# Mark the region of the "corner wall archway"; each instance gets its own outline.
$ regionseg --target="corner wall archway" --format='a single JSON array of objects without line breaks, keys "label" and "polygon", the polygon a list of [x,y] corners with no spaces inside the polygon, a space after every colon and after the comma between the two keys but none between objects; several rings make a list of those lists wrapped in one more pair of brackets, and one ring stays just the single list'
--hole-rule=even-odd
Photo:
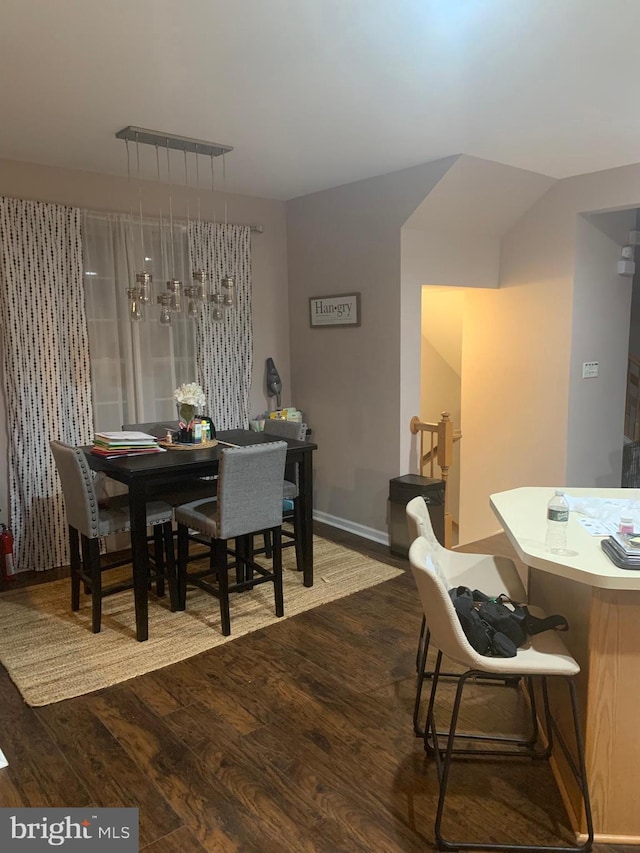
[{"label": "corner wall archway", "polygon": [[[440,413],[454,407],[448,402],[459,392],[459,422],[453,414],[454,424],[464,432],[459,447],[458,483],[452,483],[449,494],[451,517],[459,522],[460,542],[483,538],[495,532],[498,526],[489,509],[489,483],[497,473],[495,457],[490,472],[482,470],[482,436],[496,415],[493,390],[511,341],[504,340],[498,318],[510,310],[498,311],[502,298],[498,295],[502,238],[516,222],[555,182],[550,178],[477,158],[459,157],[401,229],[401,419],[402,458],[410,471],[418,471],[417,444],[407,428],[411,417],[419,412],[422,420],[438,420]],[[450,387],[442,388],[443,357],[433,352],[444,344],[425,343],[425,330],[422,325],[424,293],[443,293],[443,306],[449,298],[449,312],[458,316],[458,368],[449,374]],[[431,369],[441,365],[432,378],[431,390],[420,369],[431,347]],[[457,505],[457,520],[452,510]],[[486,394],[481,390],[486,381]]]}]

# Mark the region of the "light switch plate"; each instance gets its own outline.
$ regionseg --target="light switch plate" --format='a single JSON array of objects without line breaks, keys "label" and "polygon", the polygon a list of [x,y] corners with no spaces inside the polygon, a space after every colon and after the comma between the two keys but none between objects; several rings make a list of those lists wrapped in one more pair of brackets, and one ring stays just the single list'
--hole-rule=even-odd
[{"label": "light switch plate", "polygon": [[593,378],[598,377],[599,362],[584,362],[582,372],[582,378]]}]

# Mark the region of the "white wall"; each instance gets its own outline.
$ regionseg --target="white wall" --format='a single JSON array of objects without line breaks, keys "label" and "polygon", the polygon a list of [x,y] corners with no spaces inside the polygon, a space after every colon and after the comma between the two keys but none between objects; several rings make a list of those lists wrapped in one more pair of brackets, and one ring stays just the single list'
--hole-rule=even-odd
[{"label": "white wall", "polygon": [[[252,259],[254,358],[254,368],[250,399],[252,413],[263,411],[268,403],[265,385],[265,362],[267,357],[273,357],[283,382],[283,406],[292,402],[289,345],[289,312],[287,276],[285,207],[283,202],[252,197],[227,195],[228,222],[264,225],[264,233],[251,235]],[[126,178],[42,166],[0,159],[0,195],[58,203],[89,209],[116,212],[129,212],[129,190]],[[5,521],[8,508],[7,491],[7,444],[4,391],[0,396],[0,516]],[[143,211],[150,216],[157,216],[160,204],[164,203],[166,217],[167,187],[143,181]],[[192,216],[196,208],[197,194],[194,189],[188,192],[182,187],[172,187],[174,214],[177,218],[187,218],[187,198],[190,198]],[[205,192],[200,194],[202,216],[206,219],[213,215],[212,197]],[[218,221],[221,217],[223,196],[216,192],[214,199]]]},{"label": "white wall", "polygon": [[444,228],[424,230],[409,225],[402,228],[402,271],[403,283],[410,287],[419,287],[426,283],[437,286],[478,287],[497,287],[499,278],[500,248],[500,238],[491,236],[474,234],[463,234],[457,229],[444,230]]},{"label": "white wall", "polygon": [[[470,307],[478,321],[474,340],[465,340],[462,375],[463,419],[461,522],[467,542],[499,529],[487,502],[491,493],[524,485],[599,485],[616,480],[619,469],[623,407],[620,388],[626,374],[626,345],[629,317],[624,318],[627,285],[612,281],[611,262],[617,251],[610,238],[598,233],[580,214],[637,207],[640,196],[640,165],[558,181],[502,239],[500,289],[489,295],[471,293]],[[596,382],[598,393],[593,392],[576,368],[584,360],[600,360],[610,381]],[[468,441],[467,416],[474,425],[475,441]]]}]

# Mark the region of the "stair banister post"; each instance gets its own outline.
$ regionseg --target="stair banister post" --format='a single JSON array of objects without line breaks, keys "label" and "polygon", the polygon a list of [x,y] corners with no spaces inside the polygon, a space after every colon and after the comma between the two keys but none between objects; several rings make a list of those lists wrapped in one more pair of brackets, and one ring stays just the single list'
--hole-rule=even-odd
[{"label": "stair banister post", "polygon": [[445,487],[444,513],[445,517],[444,533],[445,537],[445,547],[450,548],[452,543],[452,523],[449,511],[449,498],[447,486],[448,475],[453,453],[453,424],[450,419],[450,414],[447,412],[443,412],[438,427],[438,462]]}]

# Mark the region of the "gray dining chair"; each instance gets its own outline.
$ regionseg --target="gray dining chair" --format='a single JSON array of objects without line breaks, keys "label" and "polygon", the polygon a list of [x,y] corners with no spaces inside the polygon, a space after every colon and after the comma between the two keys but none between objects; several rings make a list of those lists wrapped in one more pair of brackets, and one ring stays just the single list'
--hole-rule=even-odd
[{"label": "gray dining chair", "polygon": [[[292,530],[282,527],[282,535],[287,540],[282,542],[282,548],[295,547],[297,571],[301,571],[303,566],[301,542],[298,533],[302,526],[297,473],[296,466],[292,466],[293,470],[285,472],[285,477],[283,485],[283,520],[291,524]],[[264,427],[264,434],[301,441],[306,440],[307,424],[281,419],[266,419]],[[268,533],[264,534],[264,551],[270,557],[270,541]],[[293,502],[293,509],[289,508],[288,502]]]},{"label": "gray dining chair", "polygon": [[[102,602],[103,597],[134,587],[132,579],[112,583],[107,586],[103,585],[102,576],[104,572],[130,563],[130,557],[108,560],[100,556],[100,538],[131,529],[127,494],[112,496],[104,507],[99,505],[94,485],[94,478],[82,449],[55,440],[50,443],[62,488],[69,537],[71,580],[71,609],[78,612],[80,606],[80,583],[84,584],[85,591],[92,596],[92,631],[97,634],[101,628]],[[154,501],[147,504],[147,525],[153,526],[155,579],[157,595],[164,596],[164,579],[168,579],[172,608],[178,607],[172,527],[173,508],[165,502]]]},{"label": "gray dining chair", "polygon": [[[278,618],[284,615],[282,576],[281,528],[282,520],[282,487],[287,449],[285,441],[225,450],[220,455],[217,498],[193,501],[175,508],[175,515],[178,527],[178,609],[186,609],[187,585],[199,587],[219,599],[222,634],[231,634],[229,593],[252,589],[257,585],[267,582],[274,583],[275,611]],[[210,545],[207,568],[189,568],[189,529],[208,537]],[[255,561],[253,534],[266,530],[272,535],[272,569]],[[229,540],[235,540],[235,583],[229,584]]]}]

